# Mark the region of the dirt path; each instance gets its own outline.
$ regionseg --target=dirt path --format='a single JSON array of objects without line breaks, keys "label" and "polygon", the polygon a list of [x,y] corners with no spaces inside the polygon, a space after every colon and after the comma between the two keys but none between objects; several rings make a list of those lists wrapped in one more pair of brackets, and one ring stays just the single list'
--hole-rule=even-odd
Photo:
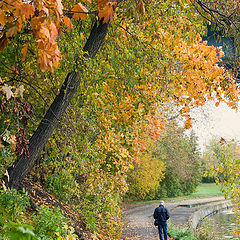
[{"label": "dirt path", "polygon": [[[121,240],[158,240],[158,235],[157,228],[153,224],[153,214],[154,210],[159,204],[152,204],[150,205],[140,206],[131,209],[131,206],[125,206],[130,209],[123,212],[123,217],[125,224]],[[209,198],[192,200],[188,200],[179,202],[173,202],[164,204],[168,209],[170,213],[172,222],[177,225],[181,224],[182,225],[186,225],[190,216],[193,212],[198,210],[202,206],[214,202],[219,201],[225,199],[222,197],[212,197],[214,198]]]}]

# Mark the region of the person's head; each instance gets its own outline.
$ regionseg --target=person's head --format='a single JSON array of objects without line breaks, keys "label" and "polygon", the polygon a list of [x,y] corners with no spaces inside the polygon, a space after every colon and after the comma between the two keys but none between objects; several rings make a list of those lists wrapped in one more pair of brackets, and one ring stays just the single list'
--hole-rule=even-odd
[{"label": "person's head", "polygon": [[160,205],[164,205],[164,201],[162,199],[160,202]]}]

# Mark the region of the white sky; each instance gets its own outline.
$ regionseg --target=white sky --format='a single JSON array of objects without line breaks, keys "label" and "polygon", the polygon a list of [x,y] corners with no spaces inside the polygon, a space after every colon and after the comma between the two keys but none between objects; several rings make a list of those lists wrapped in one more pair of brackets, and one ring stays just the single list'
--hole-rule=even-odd
[{"label": "white sky", "polygon": [[195,120],[193,123],[193,129],[199,139],[199,145],[202,150],[207,143],[214,137],[220,138],[222,137],[227,140],[231,140],[233,139],[240,142],[240,109],[238,112],[228,107],[225,103],[221,103],[217,108],[214,102],[209,102],[201,108],[191,110],[191,116],[195,118]]}]

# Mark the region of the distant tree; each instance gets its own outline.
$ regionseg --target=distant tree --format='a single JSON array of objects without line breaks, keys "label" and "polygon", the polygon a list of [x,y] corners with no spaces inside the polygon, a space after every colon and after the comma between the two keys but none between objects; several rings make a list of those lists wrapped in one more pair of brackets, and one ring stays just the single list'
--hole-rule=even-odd
[{"label": "distant tree", "polygon": [[184,135],[184,130],[176,125],[176,123],[172,122],[167,126],[166,133],[158,139],[157,144],[157,150],[154,155],[161,156],[166,168],[165,173],[165,177],[160,184],[158,192],[159,196],[164,195],[169,197],[181,195],[186,195],[192,193],[196,188],[200,181],[200,156],[198,150],[197,143],[197,139],[193,132],[188,136]]},{"label": "distant tree", "polygon": [[240,146],[235,142],[224,141],[213,139],[207,147],[205,152],[203,156],[207,166],[206,170],[207,170],[206,174],[209,176],[214,176],[216,180],[216,183],[220,185],[222,190],[226,197],[231,199],[234,204],[233,210],[237,213],[237,226],[235,230],[235,237],[239,239],[240,233],[239,231],[240,227],[240,216],[239,212],[240,206],[240,186],[239,182],[240,172]]}]

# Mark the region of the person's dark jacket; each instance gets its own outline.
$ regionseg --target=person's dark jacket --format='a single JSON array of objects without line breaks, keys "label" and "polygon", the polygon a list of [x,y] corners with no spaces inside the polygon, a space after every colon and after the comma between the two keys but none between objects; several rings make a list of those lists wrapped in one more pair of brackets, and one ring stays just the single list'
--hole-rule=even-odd
[{"label": "person's dark jacket", "polygon": [[157,219],[159,223],[160,222],[166,222],[169,218],[170,216],[168,210],[162,205],[161,205],[155,209],[154,214],[154,219]]}]

